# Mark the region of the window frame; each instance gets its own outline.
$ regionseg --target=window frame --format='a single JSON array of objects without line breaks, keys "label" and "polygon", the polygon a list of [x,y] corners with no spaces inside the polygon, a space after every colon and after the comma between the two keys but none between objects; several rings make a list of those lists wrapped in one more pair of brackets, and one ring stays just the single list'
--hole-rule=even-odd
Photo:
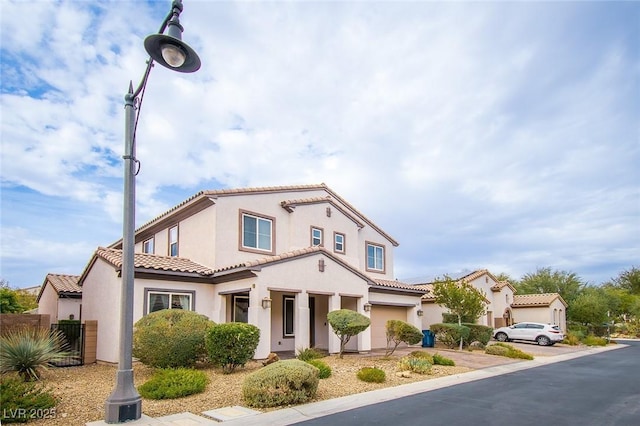
[{"label": "window frame", "polygon": [[172,296],[189,296],[189,308],[187,309],[182,308],[182,310],[195,311],[195,296],[196,292],[192,290],[163,289],[160,288],[144,288],[144,302],[143,311],[145,316],[151,313],[157,311],[151,311],[151,296],[155,294],[168,295],[169,297],[169,307],[166,309],[181,309],[179,308],[173,308],[171,302]]},{"label": "window frame", "polygon": [[[232,322],[250,323],[248,318],[250,312],[248,312],[250,305],[250,299],[248,294],[241,293],[239,294],[233,294],[231,302],[232,306],[231,318]],[[246,321],[238,321],[236,313],[237,306],[236,301],[240,299],[246,300],[246,305],[247,309],[246,316],[247,316]]]},{"label": "window frame", "polygon": [[[346,252],[346,235],[343,233],[338,232],[334,232],[334,252],[336,253],[345,254]],[[340,244],[342,245],[342,249],[337,248],[338,244],[337,240],[338,236],[342,238],[342,242]]]},{"label": "window frame", "polygon": [[[367,241],[365,244],[365,259],[366,271],[378,273],[386,273],[386,247],[382,244]],[[380,259],[382,263],[381,267],[376,267],[379,265],[375,265],[377,259],[376,252],[377,250],[374,251],[374,265],[370,267],[369,258],[369,247],[373,247],[375,249],[380,249],[381,253],[381,259]]]},{"label": "window frame", "polygon": [[[311,247],[320,246],[318,247],[323,247],[324,245],[324,229],[320,227],[315,226],[311,226],[310,229],[310,239]],[[319,233],[319,237],[317,237],[313,234],[316,232]],[[319,240],[319,243],[315,244],[313,240]]]},{"label": "window frame", "polygon": [[[143,241],[142,246],[142,252],[146,254],[155,254],[155,239],[156,238],[152,237]],[[151,250],[148,250],[149,245],[151,248]]]},{"label": "window frame", "polygon": [[[288,295],[283,295],[282,314],[282,322],[283,326],[282,330],[283,334],[283,338],[291,338],[295,337],[295,303],[296,297]],[[290,321],[291,328],[290,330],[287,328],[289,316],[291,318]],[[288,312],[288,307],[290,307],[290,312]]]},{"label": "window frame", "polygon": [[[168,228],[168,256],[173,257],[179,257],[179,227],[177,224]],[[175,230],[175,242],[172,238],[172,231]],[[173,248],[175,245],[175,254],[173,254]]]},{"label": "window frame", "polygon": [[[239,210],[239,216],[238,249],[242,251],[254,253],[275,255],[276,237],[276,219],[273,217],[245,210]],[[259,220],[262,220],[270,222],[270,249],[262,249],[257,247],[259,242],[258,235],[259,235],[258,228]],[[245,245],[245,233],[244,229],[245,217],[256,218],[256,247],[248,246]]]}]

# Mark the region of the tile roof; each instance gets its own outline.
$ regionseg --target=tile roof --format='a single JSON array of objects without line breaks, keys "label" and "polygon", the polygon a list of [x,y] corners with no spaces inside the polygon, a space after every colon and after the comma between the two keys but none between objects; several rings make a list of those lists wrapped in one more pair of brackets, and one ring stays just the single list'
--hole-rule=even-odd
[{"label": "tile roof", "polygon": [[398,281],[399,280],[375,279],[374,278],[374,282],[379,286],[400,289],[409,290],[413,290],[418,292],[422,292],[424,290],[421,286],[417,286]]},{"label": "tile roof", "polygon": [[51,274],[47,274],[46,279],[53,287],[58,293],[62,292],[77,293],[82,293],[82,288],[78,284],[79,277],[81,276],[75,275]]},{"label": "tile roof", "polygon": [[[134,253],[134,267],[146,269],[168,271],[189,273],[193,273],[205,276],[212,275],[214,271],[210,268],[202,265],[185,258],[164,256],[141,253]],[[122,268],[122,250],[100,247],[96,251],[96,256],[103,259],[117,268]]]},{"label": "tile roof", "polygon": [[568,306],[562,297],[557,293],[542,293],[540,294],[536,294],[514,295],[514,300],[511,306],[515,308],[520,307],[525,307],[548,306],[552,304],[557,298],[563,303],[565,307]]}]

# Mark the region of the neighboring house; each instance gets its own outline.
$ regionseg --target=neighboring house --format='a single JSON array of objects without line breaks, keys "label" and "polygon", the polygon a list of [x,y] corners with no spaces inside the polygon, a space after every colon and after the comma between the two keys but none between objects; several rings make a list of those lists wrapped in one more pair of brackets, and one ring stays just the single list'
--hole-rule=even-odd
[{"label": "neighboring house", "polygon": [[542,294],[537,294],[515,295],[512,305],[514,318],[515,322],[521,322],[525,321],[545,323],[558,325],[561,329],[566,331],[566,309],[568,305],[558,293],[544,293]]},{"label": "neighboring house", "polygon": [[38,304],[37,314],[50,314],[50,320],[53,324],[60,320],[74,319],[81,320],[82,308],[82,289],[78,284],[79,276],[75,275],[47,274],[43,284],[40,286],[40,290],[36,300]]},{"label": "neighboring house", "polygon": [[[293,351],[313,346],[334,353],[339,352],[339,342],[327,322],[327,312],[342,308],[351,309],[370,317],[373,325],[348,343],[348,350],[365,351],[386,346],[385,326],[387,319],[400,319],[421,328],[420,308],[424,290],[393,280],[393,269],[395,240],[325,185],[311,185],[202,191],[137,229],[135,235],[134,321],[151,312],[161,309],[189,309],[204,314],[216,323],[236,321],[251,323],[260,328],[260,339],[255,358],[266,358],[270,352]],[[122,241],[97,249],[78,281],[83,293],[83,320],[98,320],[97,359],[110,362],[117,362],[121,311],[121,293]]]}]

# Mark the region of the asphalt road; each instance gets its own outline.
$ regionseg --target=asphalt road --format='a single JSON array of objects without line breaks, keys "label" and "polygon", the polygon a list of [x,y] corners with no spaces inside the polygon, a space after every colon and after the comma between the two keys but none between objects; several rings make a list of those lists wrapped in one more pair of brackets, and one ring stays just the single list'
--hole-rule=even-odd
[{"label": "asphalt road", "polygon": [[521,426],[525,425],[640,426],[640,341],[625,341],[627,347],[476,381],[431,391],[317,418],[296,424],[308,426],[315,425],[339,426],[356,425],[413,426],[420,425],[498,425]]}]

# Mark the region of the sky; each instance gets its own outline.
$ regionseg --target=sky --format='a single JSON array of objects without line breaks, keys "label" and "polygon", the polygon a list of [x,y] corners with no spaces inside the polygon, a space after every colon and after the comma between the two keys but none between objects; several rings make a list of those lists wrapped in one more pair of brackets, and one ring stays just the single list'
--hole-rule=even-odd
[{"label": "sky", "polygon": [[[325,183],[400,243],[394,252],[394,275],[400,279],[484,268],[518,279],[543,267],[575,273],[586,283],[599,285],[640,262],[640,2],[625,2],[241,1],[184,1],[183,40],[198,52],[203,66],[196,74],[175,73],[157,64],[150,73],[137,128],[137,157],[142,163],[137,180],[137,227],[196,193],[208,189]],[[41,285],[47,273],[80,274],[98,246],[107,246],[121,237],[124,134],[123,98],[131,81],[138,85],[147,64],[143,38],[157,32],[171,5],[170,1],[1,1],[1,243],[0,276],[14,288]]]}]

